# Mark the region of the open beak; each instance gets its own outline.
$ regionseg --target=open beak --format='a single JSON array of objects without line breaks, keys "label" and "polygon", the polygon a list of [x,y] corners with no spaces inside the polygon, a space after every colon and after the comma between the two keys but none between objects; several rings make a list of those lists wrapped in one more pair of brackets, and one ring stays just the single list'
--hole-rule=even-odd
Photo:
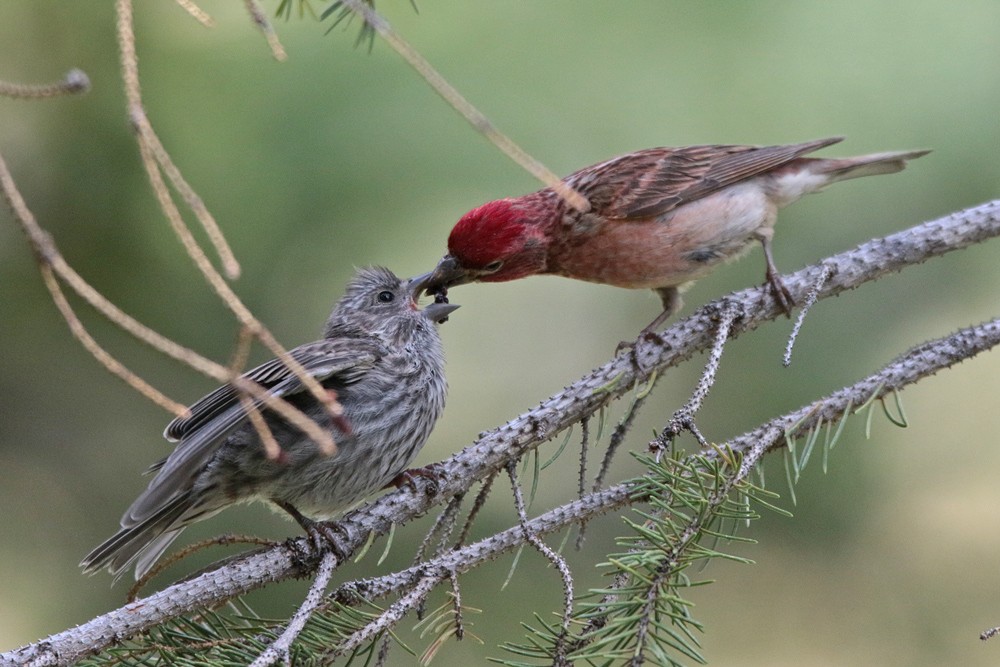
[{"label": "open beak", "polygon": [[431,294],[445,293],[449,288],[475,281],[475,277],[467,271],[460,267],[456,259],[451,255],[445,255],[439,262],[437,266],[433,271],[413,279],[413,294],[418,297],[422,291]]},{"label": "open beak", "polygon": [[422,314],[427,318],[433,322],[440,324],[446,321],[451,313],[460,307],[460,304],[455,304],[440,302],[436,302],[428,305],[422,310]]},{"label": "open beak", "polygon": [[[447,320],[448,316],[461,306],[457,304],[451,304],[446,301],[443,296],[439,296],[435,294],[436,299],[434,303],[429,304],[421,311],[424,316],[433,322],[440,324]],[[432,272],[410,279],[409,284],[409,292],[414,304],[416,304],[423,291],[435,289],[435,285],[430,282],[436,272]]]}]

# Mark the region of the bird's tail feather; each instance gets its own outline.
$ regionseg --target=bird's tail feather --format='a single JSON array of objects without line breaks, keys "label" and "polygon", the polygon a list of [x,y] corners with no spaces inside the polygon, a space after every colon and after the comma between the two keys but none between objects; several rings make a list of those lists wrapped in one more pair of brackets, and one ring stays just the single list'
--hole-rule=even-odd
[{"label": "bird's tail feather", "polygon": [[127,521],[123,519],[123,526],[121,530],[89,553],[80,564],[85,573],[92,573],[107,568],[117,579],[132,563],[136,561],[136,579],[140,578],[153,564],[162,553],[192,519],[190,515],[194,505],[193,495],[189,492],[179,495],[147,518],[133,525],[126,525]]},{"label": "bird's tail feather", "polygon": [[838,181],[866,176],[899,172],[905,168],[907,161],[921,157],[929,153],[929,150],[913,150],[876,153],[857,157],[836,159],[824,158],[816,158],[814,163],[810,165],[810,172],[827,175],[830,183]]}]

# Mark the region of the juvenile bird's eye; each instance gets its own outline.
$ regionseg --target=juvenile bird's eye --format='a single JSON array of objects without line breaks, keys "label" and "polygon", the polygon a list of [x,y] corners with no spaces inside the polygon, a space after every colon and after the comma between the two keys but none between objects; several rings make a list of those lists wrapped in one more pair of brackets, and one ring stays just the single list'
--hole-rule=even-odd
[{"label": "juvenile bird's eye", "polygon": [[377,298],[379,302],[384,303],[390,303],[394,300],[395,296],[393,292],[386,290],[378,293]]},{"label": "juvenile bird's eye", "polygon": [[483,269],[484,272],[491,273],[498,271],[503,265],[503,261],[497,260],[486,265]]}]

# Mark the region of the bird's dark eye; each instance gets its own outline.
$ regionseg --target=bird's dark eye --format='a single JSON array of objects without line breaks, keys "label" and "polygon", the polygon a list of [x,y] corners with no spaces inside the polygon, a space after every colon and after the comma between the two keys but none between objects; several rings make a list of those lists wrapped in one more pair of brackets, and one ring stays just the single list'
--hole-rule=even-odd
[{"label": "bird's dark eye", "polygon": [[482,270],[488,273],[493,273],[499,270],[503,265],[503,261],[497,260],[486,265]]},{"label": "bird's dark eye", "polygon": [[393,292],[386,290],[378,293],[377,298],[379,302],[384,303],[390,303],[394,300],[395,296]]}]

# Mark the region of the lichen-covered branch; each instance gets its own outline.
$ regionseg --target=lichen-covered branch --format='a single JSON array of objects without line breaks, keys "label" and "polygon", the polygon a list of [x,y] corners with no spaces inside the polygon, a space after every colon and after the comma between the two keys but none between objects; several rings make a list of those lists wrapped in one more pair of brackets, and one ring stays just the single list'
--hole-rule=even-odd
[{"label": "lichen-covered branch", "polygon": [[[359,548],[371,532],[385,535],[393,524],[406,522],[470,489],[472,485],[493,476],[507,464],[630,391],[633,386],[711,346],[719,306],[710,304],[663,332],[662,341],[639,340],[633,352],[622,354],[532,409],[482,437],[441,464],[442,478],[438,495],[431,497],[407,487],[386,495],[346,516],[342,522],[351,537],[343,546],[347,552]],[[284,544],[227,560],[223,565],[74,628],[0,656],[13,664],[68,664],[170,618],[229,599],[275,581],[305,574],[317,565],[318,556],[304,565]],[[864,380],[730,441],[730,448],[741,453],[746,476],[763,453],[784,446],[786,438],[805,433],[821,421],[831,424],[854,407],[891,393],[1000,342],[1000,321],[991,321],[914,348]],[[825,270],[831,274],[821,291],[820,298],[834,295],[889,273],[1000,234],[1000,202],[992,202],[877,239],[784,278],[794,298],[802,298]],[[355,583],[353,589],[368,599],[414,586],[427,571],[461,573],[524,543],[525,530],[519,525],[482,541],[445,553],[391,577]],[[630,485],[617,485],[575,500],[533,519],[526,525],[532,534],[543,535],[642,499],[630,496]],[[757,288],[731,294],[725,299],[738,305],[745,316],[732,325],[735,336],[783,313],[767,291]],[[305,538],[299,540],[299,554],[309,551]],[[711,448],[702,454],[708,458],[721,455]]]}]

